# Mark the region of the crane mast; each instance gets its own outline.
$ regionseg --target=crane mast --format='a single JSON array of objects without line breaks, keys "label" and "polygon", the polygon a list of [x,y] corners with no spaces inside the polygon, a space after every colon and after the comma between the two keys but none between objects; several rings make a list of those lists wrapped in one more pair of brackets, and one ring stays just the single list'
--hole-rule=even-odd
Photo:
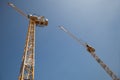
[{"label": "crane mast", "polygon": [[24,53],[22,58],[22,62],[20,70],[19,79],[17,80],[34,80],[34,73],[35,59],[35,30],[36,26],[38,26],[43,27],[48,25],[48,19],[47,19],[43,16],[29,15],[27,15],[18,8],[13,4],[12,3],[8,3],[8,5],[15,9],[16,11],[28,19],[29,19],[29,23],[27,35],[26,37],[26,41],[24,49]]},{"label": "crane mast", "polygon": [[96,55],[95,50],[93,47],[86,43],[81,39],[79,39],[75,36],[69,31],[62,26],[60,26],[58,27],[62,30],[74,39],[81,45],[85,47],[87,50],[92,56],[101,66],[106,72],[113,80],[120,80],[112,71],[111,69],[110,71],[110,69],[100,58]]},{"label": "crane mast", "polygon": [[24,50],[23,58],[22,59],[22,63],[20,71],[19,80],[34,80],[34,73],[35,59],[35,27],[36,25],[34,21],[30,20],[29,23],[28,31],[25,45]]}]

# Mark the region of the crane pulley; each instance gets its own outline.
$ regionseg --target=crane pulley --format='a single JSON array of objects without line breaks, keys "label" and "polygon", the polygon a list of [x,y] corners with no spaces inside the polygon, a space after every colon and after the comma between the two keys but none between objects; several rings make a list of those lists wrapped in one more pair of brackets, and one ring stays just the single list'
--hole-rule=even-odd
[{"label": "crane pulley", "polygon": [[86,49],[93,57],[101,66],[113,80],[120,80],[110,69],[97,55],[96,56],[95,49],[87,43],[85,42],[81,39],[79,39],[75,36],[69,31],[65,28],[63,26],[59,26],[60,29],[62,30],[74,39],[81,45],[85,47]]}]

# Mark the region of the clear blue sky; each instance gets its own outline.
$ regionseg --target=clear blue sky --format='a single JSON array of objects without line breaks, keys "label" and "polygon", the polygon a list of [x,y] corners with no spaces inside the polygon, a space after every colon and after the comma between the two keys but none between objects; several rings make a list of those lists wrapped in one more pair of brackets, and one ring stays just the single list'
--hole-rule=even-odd
[{"label": "clear blue sky", "polygon": [[47,27],[43,28],[37,27],[36,30],[36,49],[35,53],[36,57],[35,66],[35,80],[112,80],[109,76],[84,48],[76,42],[65,33],[63,31],[59,30],[57,26],[62,25],[63,25],[70,31],[79,38],[81,38],[85,41],[92,45],[96,50],[97,55],[104,61],[116,75],[120,78],[120,0],[1,0],[0,7],[0,53],[0,80],[17,80],[18,78],[24,47],[26,36],[29,21],[18,13],[13,9],[7,5],[8,1],[13,3],[27,14],[31,14],[42,15],[49,19],[49,24]]}]

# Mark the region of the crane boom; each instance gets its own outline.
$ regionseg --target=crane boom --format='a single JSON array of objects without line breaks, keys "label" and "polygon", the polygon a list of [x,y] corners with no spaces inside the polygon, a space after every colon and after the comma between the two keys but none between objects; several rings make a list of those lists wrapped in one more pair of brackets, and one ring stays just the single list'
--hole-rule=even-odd
[{"label": "crane boom", "polygon": [[120,80],[110,69],[97,55],[96,56],[95,49],[88,44],[83,41],[79,39],[75,36],[69,31],[62,26],[60,26],[58,27],[62,30],[74,39],[81,45],[83,45],[87,50],[93,57],[101,66],[106,72],[113,80]]},{"label": "crane boom", "polygon": [[82,38],[81,40],[76,37],[70,32],[62,26],[59,26],[59,28],[65,32],[74,39],[80,44],[84,46],[85,48],[86,46],[87,45],[83,42]]},{"label": "crane boom", "polygon": [[15,9],[16,11],[25,17],[28,18],[28,15],[23,12],[23,11],[18,8],[13,4],[9,2],[8,1],[8,5]]}]

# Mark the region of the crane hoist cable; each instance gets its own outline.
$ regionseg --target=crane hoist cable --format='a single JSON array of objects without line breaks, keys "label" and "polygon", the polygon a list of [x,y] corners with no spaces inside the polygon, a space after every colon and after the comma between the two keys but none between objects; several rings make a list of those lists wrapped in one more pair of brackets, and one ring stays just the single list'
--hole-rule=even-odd
[{"label": "crane hoist cable", "polygon": [[86,49],[93,57],[101,66],[106,72],[113,80],[120,80],[110,69],[97,55],[96,56],[95,49],[87,43],[85,42],[81,39],[79,39],[75,36],[69,31],[65,28],[63,26],[59,26],[60,29],[62,30],[74,39],[81,45],[85,47]]}]

